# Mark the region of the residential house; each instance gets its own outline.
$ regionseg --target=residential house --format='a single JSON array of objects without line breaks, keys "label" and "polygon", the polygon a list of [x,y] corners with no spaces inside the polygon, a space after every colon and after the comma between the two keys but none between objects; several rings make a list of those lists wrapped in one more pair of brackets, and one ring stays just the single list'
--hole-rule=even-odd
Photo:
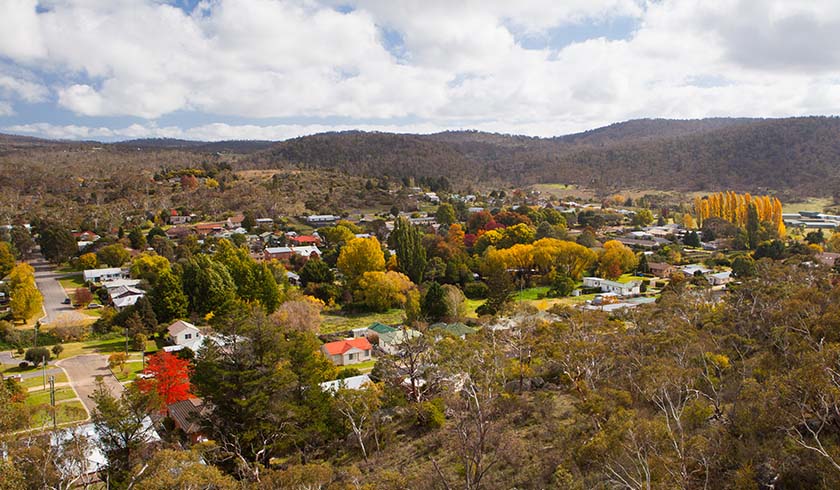
[{"label": "residential house", "polygon": [[322,345],[322,351],[334,364],[339,366],[352,365],[371,360],[373,355],[371,355],[372,347],[370,343],[365,337],[330,342]]},{"label": "residential house", "polygon": [[[196,326],[188,322],[182,320],[178,320],[170,325],[167,329],[170,341],[176,346],[183,348],[188,348],[194,352],[197,352],[203,343],[204,336]],[[181,350],[179,349],[169,349],[172,350]]]},{"label": "residential house", "polygon": [[430,330],[436,330],[436,331],[457,337],[461,339],[465,339],[467,335],[477,332],[476,329],[459,322],[450,324],[444,323],[436,323],[429,326]]},{"label": "residential house", "polygon": [[706,274],[705,276],[706,278],[712,286],[719,286],[724,285],[732,281],[731,271],[724,271],[722,272]]},{"label": "residential house", "polygon": [[306,218],[307,223],[313,226],[326,226],[331,225],[338,221],[339,217],[334,215],[311,215]]},{"label": "residential house", "polygon": [[321,238],[316,235],[297,235],[299,236],[291,237],[290,241],[293,245],[300,246],[321,246]]},{"label": "residential house", "polygon": [[583,286],[586,288],[598,288],[605,293],[613,293],[620,296],[628,296],[640,294],[640,289],[641,283],[638,281],[632,281],[624,283],[618,282],[596,277],[583,277]]},{"label": "residential house", "polygon": [[418,337],[422,335],[419,331],[403,326],[399,328],[392,328],[391,331],[387,331],[383,333],[378,333],[379,341],[379,347],[388,354],[398,354],[407,340]]},{"label": "residential house", "polygon": [[685,276],[695,276],[698,272],[703,276],[713,271],[699,264],[691,264],[682,267],[681,270]]},{"label": "residential house", "polygon": [[373,382],[367,374],[359,375],[320,383],[321,391],[335,394],[340,388],[355,390],[361,389],[366,385]]},{"label": "residential house", "polygon": [[171,240],[177,241],[195,233],[195,230],[191,228],[183,226],[173,226],[165,231],[166,236]]},{"label": "residential house", "polygon": [[677,270],[677,268],[671,264],[665,263],[649,262],[648,266],[650,273],[655,276],[665,278],[670,277],[671,274]]},{"label": "residential house", "polygon": [[264,250],[264,260],[281,260],[287,263],[294,254],[307,259],[316,258],[321,258],[321,250],[316,246],[296,246],[291,247],[269,247]]},{"label": "residential house", "polygon": [[117,287],[107,289],[111,301],[116,309],[120,311],[126,307],[134,305],[138,300],[147,294],[144,290],[131,286],[119,286]]},{"label": "residential house", "polygon": [[202,236],[206,236],[214,234],[222,231],[226,228],[227,222],[209,222],[207,223],[202,223],[196,224],[193,228],[198,234]]},{"label": "residential house", "polygon": [[199,443],[207,440],[202,432],[200,422],[201,418],[207,415],[210,410],[208,406],[199,398],[194,397],[189,399],[176,402],[167,406],[168,415],[173,421],[175,426],[187,435],[191,443]]},{"label": "residential house", "polygon": [[99,283],[121,279],[127,279],[129,276],[128,271],[120,268],[104,268],[102,269],[91,269],[83,271],[83,278],[84,282]]},{"label": "residential house", "polygon": [[228,218],[225,222],[225,227],[229,229],[233,229],[234,230],[240,228],[244,220],[244,214],[237,214]]}]

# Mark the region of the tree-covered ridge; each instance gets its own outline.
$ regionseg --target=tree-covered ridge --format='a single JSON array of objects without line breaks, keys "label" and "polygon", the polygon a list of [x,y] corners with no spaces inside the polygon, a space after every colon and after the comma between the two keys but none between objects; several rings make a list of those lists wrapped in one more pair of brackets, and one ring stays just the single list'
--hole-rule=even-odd
[{"label": "tree-covered ridge", "polygon": [[780,119],[718,119],[695,121],[642,120],[623,123],[577,135],[548,139],[466,132],[454,132],[431,135],[402,135],[354,132],[330,133],[294,139],[277,145],[264,155],[263,165],[280,161],[320,168],[335,168],[348,173],[365,175],[418,176],[443,175],[451,179],[511,182],[518,185],[541,182],[568,182],[604,189],[618,189],[630,187],[681,190],[712,190],[724,188],[751,191],[766,189],[784,190],[797,195],[832,195],[840,178],[840,119],[821,117]]}]

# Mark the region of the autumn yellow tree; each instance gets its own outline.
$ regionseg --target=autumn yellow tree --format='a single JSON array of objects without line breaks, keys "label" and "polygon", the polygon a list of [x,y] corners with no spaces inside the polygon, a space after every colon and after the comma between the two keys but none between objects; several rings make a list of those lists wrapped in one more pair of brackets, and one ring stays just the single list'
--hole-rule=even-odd
[{"label": "autumn yellow tree", "polygon": [[355,238],[342,247],[337,263],[337,267],[344,275],[349,284],[355,284],[362,275],[367,272],[382,271],[385,269],[385,259],[379,240],[375,237],[367,238]]},{"label": "autumn yellow tree", "polygon": [[21,320],[27,320],[42,311],[43,298],[40,292],[37,288],[34,277],[34,270],[28,263],[18,263],[9,274],[10,307],[14,318]]},{"label": "autumn yellow tree", "polygon": [[637,266],[637,259],[632,250],[615,240],[609,240],[604,245],[604,249],[601,253],[599,259],[598,274],[602,277],[610,279],[615,279],[619,277],[624,273],[632,271]]}]

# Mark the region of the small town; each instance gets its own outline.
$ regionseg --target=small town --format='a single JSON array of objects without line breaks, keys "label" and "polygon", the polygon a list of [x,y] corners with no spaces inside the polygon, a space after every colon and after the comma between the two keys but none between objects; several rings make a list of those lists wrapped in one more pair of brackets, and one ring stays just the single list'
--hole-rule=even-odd
[{"label": "small town", "polygon": [[0,0],[0,490],[831,490],[840,488],[840,143],[840,4],[832,2],[637,0],[443,2],[432,0]]}]

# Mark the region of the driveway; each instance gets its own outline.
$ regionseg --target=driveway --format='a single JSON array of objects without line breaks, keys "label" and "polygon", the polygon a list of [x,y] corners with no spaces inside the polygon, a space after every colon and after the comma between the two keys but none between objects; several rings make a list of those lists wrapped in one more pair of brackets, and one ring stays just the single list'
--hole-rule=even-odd
[{"label": "driveway", "polygon": [[62,303],[67,297],[65,291],[56,278],[65,276],[55,272],[53,265],[49,263],[39,256],[28,263],[35,269],[35,278],[37,286],[44,298],[44,304],[45,316],[40,319],[41,323],[48,323],[53,321],[60,316],[67,318],[70,321],[89,321],[90,317],[79,312],[70,305]]},{"label": "driveway", "polygon": [[72,386],[90,414],[97,406],[90,396],[96,390],[96,377],[101,376],[112,395],[117,397],[121,395],[124,388],[107,367],[107,357],[99,354],[87,354],[61,360],[55,363],[64,369]]}]

